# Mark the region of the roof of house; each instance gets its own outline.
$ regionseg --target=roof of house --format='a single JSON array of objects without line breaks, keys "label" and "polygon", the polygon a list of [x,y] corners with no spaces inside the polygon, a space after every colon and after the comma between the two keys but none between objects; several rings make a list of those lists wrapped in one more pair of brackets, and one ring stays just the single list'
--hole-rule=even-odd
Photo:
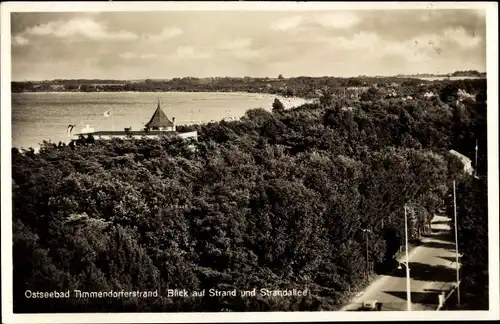
[{"label": "roof of house", "polygon": [[173,122],[169,120],[167,116],[162,110],[160,107],[160,104],[158,100],[158,105],[156,110],[148,123],[145,124],[145,127],[150,128],[168,127],[172,127],[173,126]]},{"label": "roof of house", "polygon": [[461,162],[467,163],[471,163],[472,160],[466,156],[454,150],[450,150],[449,152],[454,155],[458,157],[463,161]]}]

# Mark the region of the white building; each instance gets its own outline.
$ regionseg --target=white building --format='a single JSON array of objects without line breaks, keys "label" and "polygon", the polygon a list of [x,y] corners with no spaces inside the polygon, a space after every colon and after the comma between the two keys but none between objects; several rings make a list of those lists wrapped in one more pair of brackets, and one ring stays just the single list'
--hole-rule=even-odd
[{"label": "white building", "polygon": [[460,159],[464,166],[464,172],[470,175],[472,175],[474,170],[473,168],[471,159],[470,159],[464,155],[454,150],[450,150],[449,152],[454,155]]},{"label": "white building", "polygon": [[150,138],[156,138],[167,135],[177,136],[186,139],[190,138],[198,140],[197,131],[187,132],[181,133],[176,131],[176,125],[174,117],[171,122],[162,110],[158,100],[158,105],[149,122],[145,124],[144,130],[134,131],[130,128],[126,128],[122,131],[96,131],[88,125],[79,133],[72,135],[71,131],[73,127],[71,124],[68,128],[68,135],[73,141],[77,141],[82,136],[86,137],[90,135],[96,140],[100,139],[107,140],[114,138],[130,139]]}]

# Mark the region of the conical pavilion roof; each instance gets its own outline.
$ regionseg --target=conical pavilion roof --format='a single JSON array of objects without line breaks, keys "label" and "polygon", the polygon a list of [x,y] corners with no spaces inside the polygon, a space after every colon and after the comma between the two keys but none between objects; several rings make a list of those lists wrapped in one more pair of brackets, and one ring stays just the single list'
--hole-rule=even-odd
[{"label": "conical pavilion roof", "polygon": [[156,110],[150,120],[146,125],[145,123],[145,127],[150,128],[168,127],[172,127],[173,126],[173,122],[169,120],[167,116],[160,107],[160,104],[158,100],[158,105]]}]

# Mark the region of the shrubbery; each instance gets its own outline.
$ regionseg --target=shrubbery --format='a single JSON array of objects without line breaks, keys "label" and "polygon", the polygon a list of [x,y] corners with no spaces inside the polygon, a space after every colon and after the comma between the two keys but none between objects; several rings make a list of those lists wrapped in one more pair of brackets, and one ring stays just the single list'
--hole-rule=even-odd
[{"label": "shrubbery", "polygon": [[[374,91],[368,101],[352,101],[347,109],[332,98],[286,111],[250,110],[241,120],[186,127],[179,126],[179,130],[198,129],[199,139],[193,152],[184,141],[166,137],[159,140],[97,140],[90,145],[73,147],[45,143],[39,152],[12,150],[14,265],[14,312],[97,311],[219,311],[223,308],[242,311],[332,310],[362,283],[366,261],[363,228],[371,228],[373,232],[369,237],[370,262],[381,263],[392,257],[399,246],[398,235],[403,228],[403,204],[410,206],[410,231],[416,237],[428,227],[431,217],[450,192],[449,184],[461,174],[461,163],[446,152],[452,148],[471,157],[476,139],[486,148],[486,105],[484,101],[455,106],[453,98],[448,101],[419,99],[404,102],[386,98]],[[175,289],[194,290],[215,288],[222,290],[281,289],[309,289],[310,295],[304,298],[214,298],[92,299],[84,304],[74,300],[26,299],[23,292],[79,289],[84,291]],[[469,217],[467,221],[482,223],[476,227],[461,226],[461,244],[471,244],[467,237],[471,235],[482,237],[474,242],[483,252],[487,245],[486,217]],[[469,91],[485,92],[485,82],[471,81]],[[473,261],[463,271],[485,270],[485,263]],[[435,83],[436,91],[448,91],[446,98],[453,96],[452,86]],[[479,154],[480,173],[486,171],[486,152]],[[486,212],[486,201],[479,197],[474,206],[481,205]]]}]

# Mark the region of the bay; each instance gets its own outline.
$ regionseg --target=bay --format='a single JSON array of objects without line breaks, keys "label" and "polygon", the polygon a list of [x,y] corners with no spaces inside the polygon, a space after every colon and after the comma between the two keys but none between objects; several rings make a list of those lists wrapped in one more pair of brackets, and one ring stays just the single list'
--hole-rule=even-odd
[{"label": "bay", "polygon": [[[98,131],[111,129],[122,130],[127,127],[132,127],[132,130],[140,130],[149,120],[156,109],[158,100],[162,109],[171,120],[174,116],[178,125],[215,121],[227,118],[239,118],[248,110],[254,108],[272,109],[272,104],[275,98],[279,98],[287,108],[304,104],[306,100],[295,98],[283,98],[275,95],[231,92],[226,93],[192,92],[94,92],[90,93],[76,92],[53,92],[45,93],[37,92],[27,93],[13,93],[11,109],[12,115],[12,146],[19,148],[37,147],[45,140],[55,143],[61,141],[67,143],[68,139],[66,131],[69,124],[76,125],[72,133],[78,133],[86,124]],[[106,111],[110,112],[114,117],[104,117]]]}]

